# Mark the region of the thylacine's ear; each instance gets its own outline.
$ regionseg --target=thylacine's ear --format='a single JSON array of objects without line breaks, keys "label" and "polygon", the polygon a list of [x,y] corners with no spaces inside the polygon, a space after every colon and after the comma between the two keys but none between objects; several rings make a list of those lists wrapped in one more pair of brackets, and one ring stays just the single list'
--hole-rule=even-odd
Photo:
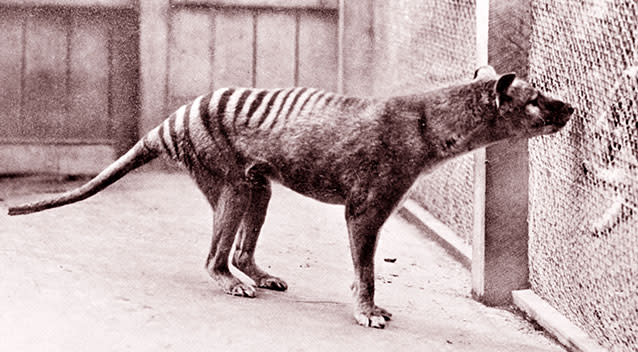
[{"label": "thylacine's ear", "polygon": [[492,67],[488,65],[485,65],[480,67],[475,70],[473,79],[476,80],[476,79],[491,78],[497,75],[496,72],[493,67]]},{"label": "thylacine's ear", "polygon": [[516,73],[507,73],[500,76],[495,85],[494,88],[496,95],[496,104],[497,108],[500,107],[501,103],[503,99],[508,97],[508,91],[510,87],[514,81],[516,77]]}]

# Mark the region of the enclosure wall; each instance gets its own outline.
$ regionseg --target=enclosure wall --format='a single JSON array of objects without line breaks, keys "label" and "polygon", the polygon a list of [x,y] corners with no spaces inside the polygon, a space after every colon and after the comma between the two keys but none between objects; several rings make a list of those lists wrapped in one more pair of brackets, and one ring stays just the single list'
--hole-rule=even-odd
[{"label": "enclosure wall", "polygon": [[14,1],[0,0],[0,81],[3,85],[0,98],[0,174],[34,172],[92,173],[100,170],[104,164],[114,160],[114,156],[129,148],[137,138],[138,90],[138,14],[123,3],[93,8],[63,6],[47,3],[42,6],[29,6],[29,2],[19,4]]},{"label": "enclosure wall", "polygon": [[531,139],[530,144],[530,191],[529,216],[530,236],[529,251],[530,279],[533,290],[611,351],[638,351],[638,37],[638,6],[635,1],[608,0],[569,1],[532,0],[532,8],[534,21],[530,57],[530,78],[535,85],[559,96],[575,105],[578,113],[559,135]]},{"label": "enclosure wall", "polygon": [[254,2],[230,1],[199,1],[182,0],[172,1],[168,13],[168,29],[167,94],[166,109],[170,111],[195,97],[212,89],[231,86],[272,88],[300,85],[333,90],[337,89],[337,22],[338,14],[335,8],[312,7],[307,0],[308,6],[300,8],[262,5]]}]

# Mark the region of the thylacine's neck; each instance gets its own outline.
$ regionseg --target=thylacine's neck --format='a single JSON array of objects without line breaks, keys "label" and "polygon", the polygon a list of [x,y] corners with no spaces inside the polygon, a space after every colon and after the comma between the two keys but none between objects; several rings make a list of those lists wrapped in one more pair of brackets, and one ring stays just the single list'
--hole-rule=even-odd
[{"label": "thylacine's neck", "polygon": [[500,138],[499,133],[490,129],[490,122],[496,118],[495,95],[491,88],[494,82],[484,81],[478,81],[465,84],[451,86],[420,94],[393,98],[407,109],[419,114],[421,133],[427,148],[434,149],[435,153],[429,150],[428,155],[436,154],[437,161],[442,161],[489,144]]}]

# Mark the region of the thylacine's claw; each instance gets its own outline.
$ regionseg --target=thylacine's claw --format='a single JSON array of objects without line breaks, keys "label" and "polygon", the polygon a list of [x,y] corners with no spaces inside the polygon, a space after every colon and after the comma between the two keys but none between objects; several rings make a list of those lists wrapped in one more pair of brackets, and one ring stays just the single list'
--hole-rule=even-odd
[{"label": "thylacine's claw", "polygon": [[209,274],[214,281],[222,288],[224,292],[230,295],[237,296],[253,298],[256,296],[256,290],[252,285],[246,284],[241,281],[228,272],[221,272],[209,271]]},{"label": "thylacine's claw", "polygon": [[370,327],[382,329],[385,328],[387,321],[391,320],[392,314],[386,310],[382,308],[376,306],[369,312],[359,311],[355,311],[354,317],[358,324],[366,327]]},{"label": "thylacine's claw", "polygon": [[283,291],[287,290],[288,287],[286,282],[276,277],[266,277],[259,279],[256,283],[258,287],[278,291]]},{"label": "thylacine's claw", "polygon": [[375,306],[375,313],[381,315],[387,321],[391,320],[392,314],[383,308]]},{"label": "thylacine's claw", "polygon": [[253,298],[256,296],[256,292],[254,288],[252,286],[242,283],[238,283],[233,286],[228,288],[229,289],[225,289],[225,292],[231,295],[244,297]]}]

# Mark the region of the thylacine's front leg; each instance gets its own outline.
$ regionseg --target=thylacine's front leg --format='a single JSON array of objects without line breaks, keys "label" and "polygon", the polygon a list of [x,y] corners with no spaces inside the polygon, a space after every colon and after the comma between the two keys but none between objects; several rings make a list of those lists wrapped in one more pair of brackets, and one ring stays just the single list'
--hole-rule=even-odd
[{"label": "thylacine's front leg", "polygon": [[254,281],[258,287],[282,291],[287,290],[287,284],[282,280],[269,274],[258,267],[255,262],[254,256],[256,245],[266,214],[268,205],[271,195],[271,187],[269,181],[264,177],[260,175],[251,175],[250,205],[244,215],[237,240],[235,250],[232,261],[233,265],[244,273]]},{"label": "thylacine's front leg", "polygon": [[375,189],[355,191],[348,199],[346,205],[346,218],[348,229],[351,253],[354,266],[355,278],[352,286],[354,298],[354,316],[359,325],[378,328],[384,328],[387,320],[391,319],[391,314],[386,310],[375,305],[374,300],[374,259],[379,230],[391,213],[394,207],[401,198],[401,194],[384,194]]}]

